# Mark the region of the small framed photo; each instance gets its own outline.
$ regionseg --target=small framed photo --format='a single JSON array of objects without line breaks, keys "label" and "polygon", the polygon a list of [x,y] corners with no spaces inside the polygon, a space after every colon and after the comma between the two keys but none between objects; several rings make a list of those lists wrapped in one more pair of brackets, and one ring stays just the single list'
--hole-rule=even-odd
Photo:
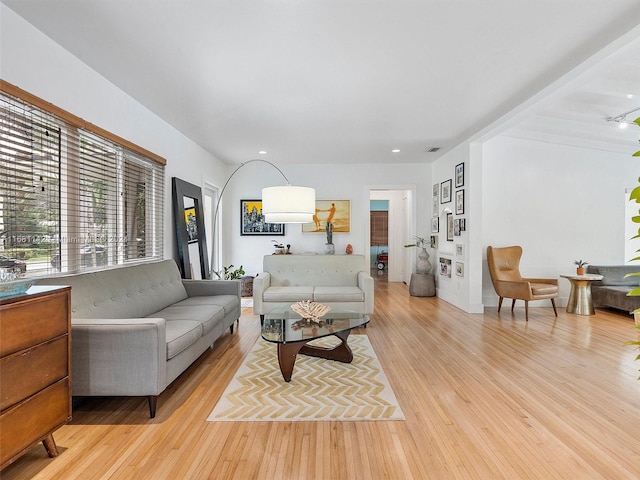
[{"label": "small framed photo", "polygon": [[431,233],[438,233],[439,231],[439,217],[436,216],[431,219]]},{"label": "small framed photo", "polygon": [[453,214],[451,213],[447,213],[446,217],[446,221],[447,225],[446,226],[447,230],[446,231],[446,240],[449,241],[453,241],[454,233],[454,229]]},{"label": "small framed photo", "polygon": [[240,200],[240,221],[241,235],[256,235],[285,236],[285,223],[267,223],[262,212],[262,200],[253,199],[249,200]]},{"label": "small framed photo", "polygon": [[461,218],[459,219],[460,223],[460,231],[466,231],[466,220],[465,218]]},{"label": "small framed photo", "polygon": [[438,216],[439,200],[437,196],[435,196],[431,198],[433,203],[432,205],[432,209],[433,211],[432,216]]},{"label": "small framed photo", "polygon": [[454,236],[460,236],[461,232],[460,227],[460,219],[456,219],[458,218],[454,219]]},{"label": "small framed photo", "polygon": [[430,238],[430,247],[434,249],[437,249],[438,247],[438,236],[436,235],[432,235]]},{"label": "small framed photo", "polygon": [[464,257],[464,244],[456,244],[455,247],[455,253],[457,258],[463,259]]},{"label": "small framed photo", "polygon": [[464,186],[464,162],[457,165],[456,164],[455,171],[455,186],[456,188]]},{"label": "small framed photo", "polygon": [[464,264],[461,262],[456,262],[455,267],[456,275],[460,277],[464,277]]},{"label": "small framed photo", "polygon": [[441,199],[440,203],[442,203],[442,204],[451,202],[451,189],[452,181],[453,180],[449,179],[440,184],[441,188]]},{"label": "small framed photo", "polygon": [[450,278],[451,274],[452,260],[448,258],[443,257],[439,257],[439,271],[440,275],[446,277]]},{"label": "small framed photo", "polygon": [[455,211],[456,215],[459,215],[464,214],[464,189],[460,189],[462,190],[457,190],[455,194]]},{"label": "small framed photo", "polygon": [[437,183],[433,185],[433,191],[432,189],[433,195],[433,197],[439,197],[439,188],[441,187]]}]

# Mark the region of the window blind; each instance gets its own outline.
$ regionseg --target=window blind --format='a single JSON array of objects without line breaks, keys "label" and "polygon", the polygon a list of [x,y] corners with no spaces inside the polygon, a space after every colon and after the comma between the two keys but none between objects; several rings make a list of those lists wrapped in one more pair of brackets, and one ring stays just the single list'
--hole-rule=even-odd
[{"label": "window blind", "polygon": [[127,263],[157,260],[163,258],[164,165],[113,140],[97,134],[13,96],[2,93],[0,99],[0,253],[4,258],[2,268],[16,268],[26,276],[48,275],[106,268]]}]

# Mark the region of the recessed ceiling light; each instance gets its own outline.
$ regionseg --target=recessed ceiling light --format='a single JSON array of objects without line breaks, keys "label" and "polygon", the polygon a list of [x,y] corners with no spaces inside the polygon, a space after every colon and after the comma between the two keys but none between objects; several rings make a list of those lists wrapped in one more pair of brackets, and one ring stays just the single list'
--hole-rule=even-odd
[{"label": "recessed ceiling light", "polygon": [[393,148],[392,153],[399,153],[400,151],[400,149],[394,149]]},{"label": "recessed ceiling light", "polygon": [[263,155],[267,154],[267,152],[263,150],[262,150],[258,152],[258,154]]},{"label": "recessed ceiling light", "polygon": [[634,95],[632,94],[627,94],[627,98],[630,99],[634,98]]}]

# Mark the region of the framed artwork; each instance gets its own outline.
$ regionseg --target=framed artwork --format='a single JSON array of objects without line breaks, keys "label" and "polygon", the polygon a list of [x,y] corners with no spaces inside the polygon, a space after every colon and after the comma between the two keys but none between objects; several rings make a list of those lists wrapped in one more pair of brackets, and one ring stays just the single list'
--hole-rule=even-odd
[{"label": "framed artwork", "polygon": [[198,235],[196,217],[196,211],[195,207],[189,207],[184,209],[185,222],[187,231],[187,243],[194,243],[198,241]]},{"label": "framed artwork", "polygon": [[460,218],[459,221],[460,227],[460,231],[466,231],[466,219],[464,218]]},{"label": "framed artwork", "polygon": [[464,277],[464,264],[461,262],[456,262],[455,267],[456,275],[460,277]]},{"label": "framed artwork", "polygon": [[281,223],[266,223],[262,211],[262,200],[246,200],[244,199],[240,201],[240,223],[241,235],[258,235],[281,236],[285,236],[285,224]]},{"label": "framed artwork", "polygon": [[350,232],[350,200],[316,200],[315,214],[313,218],[313,222],[302,224],[302,233],[326,233],[326,224],[330,222],[333,226],[333,233],[346,233]]},{"label": "framed artwork", "polygon": [[461,232],[460,227],[460,219],[456,219],[458,218],[454,219],[454,236],[460,236]]},{"label": "framed artwork", "polygon": [[464,214],[464,189],[460,189],[462,190],[457,190],[455,194],[455,212],[457,215]]},{"label": "framed artwork", "polygon": [[439,195],[439,184],[435,184],[434,183],[432,193],[433,191],[433,197],[436,197],[436,199]]},{"label": "framed artwork", "polygon": [[457,165],[456,164],[455,171],[455,186],[456,188],[464,186],[464,162]]},{"label": "framed artwork", "polygon": [[446,277],[450,278],[451,274],[452,260],[448,258],[443,257],[439,257],[439,271],[440,275]]},{"label": "framed artwork", "polygon": [[438,236],[436,235],[432,235],[430,238],[430,247],[434,249],[437,249],[438,247]]},{"label": "framed artwork", "polygon": [[457,244],[456,243],[455,248],[456,257],[459,258],[463,259],[464,257],[464,244]]},{"label": "framed artwork", "polygon": [[437,196],[432,197],[432,199],[433,204],[432,205],[432,209],[433,211],[432,216],[437,216],[438,214],[439,200]]},{"label": "framed artwork", "polygon": [[442,204],[451,202],[451,189],[452,181],[453,180],[449,179],[441,183],[441,202]]},{"label": "framed artwork", "polygon": [[431,233],[438,233],[439,231],[439,217],[433,217],[431,220]]},{"label": "framed artwork", "polygon": [[446,234],[446,240],[449,241],[453,241],[454,231],[453,218],[453,214],[451,213],[447,213],[446,216],[446,224],[447,222],[446,229],[447,227]]}]

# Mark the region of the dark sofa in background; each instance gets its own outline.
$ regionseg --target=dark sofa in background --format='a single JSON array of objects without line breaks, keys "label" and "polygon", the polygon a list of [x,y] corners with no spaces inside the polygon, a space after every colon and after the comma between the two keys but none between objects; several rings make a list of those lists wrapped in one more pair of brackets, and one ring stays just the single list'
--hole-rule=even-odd
[{"label": "dark sofa in background", "polygon": [[605,277],[600,281],[593,282],[591,286],[592,297],[595,306],[601,306],[613,308],[631,313],[640,307],[640,296],[626,296],[629,292],[640,284],[640,277],[625,277],[628,273],[640,272],[640,265],[615,265],[609,266],[587,265],[587,274],[599,274]]}]

